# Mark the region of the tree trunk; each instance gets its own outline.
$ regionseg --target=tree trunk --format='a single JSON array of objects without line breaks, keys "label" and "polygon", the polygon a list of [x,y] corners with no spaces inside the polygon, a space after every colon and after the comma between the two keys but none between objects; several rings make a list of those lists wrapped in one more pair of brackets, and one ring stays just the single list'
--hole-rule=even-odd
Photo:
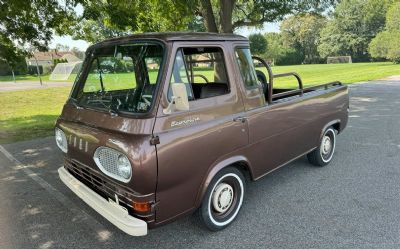
[{"label": "tree trunk", "polygon": [[14,71],[12,67],[11,69],[14,83],[16,83],[16,81]]},{"label": "tree trunk", "polygon": [[209,32],[213,32],[217,33],[219,32],[216,23],[212,7],[210,0],[200,0],[200,10],[203,17],[205,26],[207,31]]},{"label": "tree trunk", "polygon": [[235,5],[235,0],[220,0],[220,19],[221,29],[222,33],[233,33],[232,17],[234,5]]}]

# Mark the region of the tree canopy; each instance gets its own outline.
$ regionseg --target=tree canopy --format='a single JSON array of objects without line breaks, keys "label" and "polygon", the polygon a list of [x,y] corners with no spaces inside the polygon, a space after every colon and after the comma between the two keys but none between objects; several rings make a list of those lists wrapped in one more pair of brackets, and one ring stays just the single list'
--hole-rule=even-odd
[{"label": "tree canopy", "polygon": [[199,0],[194,2],[194,14],[202,17],[207,30],[211,32],[216,32],[231,33],[236,29],[243,26],[252,27],[261,27],[266,22],[273,22],[281,20],[286,16],[284,15],[311,12],[321,12],[332,6],[336,3],[336,0],[295,0],[291,1],[279,0],[255,0],[251,1],[243,0]]},{"label": "tree canopy", "polygon": [[400,2],[396,2],[390,7],[387,13],[386,17],[386,21],[385,30],[377,34],[377,35],[371,42],[369,46],[369,51],[372,57],[377,58],[384,58],[394,61],[392,62],[400,63]]},{"label": "tree canopy", "polygon": [[249,36],[249,40],[251,53],[256,55],[260,55],[265,53],[267,49],[267,41],[265,37],[261,34],[260,33],[256,34],[253,34]]},{"label": "tree canopy", "polygon": [[53,36],[54,32],[60,34],[64,34],[69,26],[69,24],[75,20],[75,14],[74,7],[82,0],[71,0],[67,1],[63,4],[57,0],[32,0],[28,1],[24,0],[6,0],[0,2],[0,60],[6,60],[10,64],[20,59],[21,55],[27,53],[24,47],[28,46],[40,50],[45,50]]},{"label": "tree canopy", "polygon": [[139,32],[151,32],[174,31],[187,29],[192,18],[190,14],[188,5],[183,1],[165,0],[161,2],[156,0],[138,1],[140,0],[127,0],[123,1],[117,0],[108,0],[106,1],[84,1],[83,6],[84,10],[82,15],[76,25],[70,29],[70,34],[77,39],[83,39],[89,42],[97,42],[104,39]]},{"label": "tree canopy", "polygon": [[333,17],[322,30],[320,36],[320,44],[318,48],[319,53],[324,57],[329,56],[348,55],[352,56],[356,60],[365,60],[368,55],[368,46],[371,40],[376,36],[378,32],[382,31],[385,24],[385,14],[389,5],[395,0],[342,0],[337,6],[334,12]]},{"label": "tree canopy", "polygon": [[272,22],[282,20],[285,15],[294,13],[317,12],[321,12],[334,5],[337,0],[297,0],[293,1],[279,0],[255,0],[251,1],[243,0],[167,0],[163,1],[151,0],[146,1],[132,0],[121,1],[117,0],[109,0],[105,1],[86,1],[83,3],[84,11],[83,15],[77,25],[70,30],[75,38],[83,39],[93,42],[107,38],[135,32],[153,32],[186,30],[231,33],[236,29],[245,26],[261,27],[266,22]]},{"label": "tree canopy", "polygon": [[[78,39],[82,39],[92,43],[111,37],[140,32],[155,32],[188,30],[231,33],[241,27],[261,27],[266,22],[273,22],[283,20],[288,14],[311,13],[321,13],[335,5],[338,0],[250,0],[166,0],[162,1],[154,0],[103,0],[99,1],[79,0],[69,0],[65,1],[55,0],[33,0],[29,1],[23,0],[0,0],[0,38],[2,43],[0,47],[0,55],[2,60],[12,61],[22,54],[27,52],[26,48],[30,47],[34,50],[46,50],[54,34],[62,35],[69,34]],[[83,9],[83,13],[78,15],[75,8],[79,5]]]},{"label": "tree canopy", "polygon": [[321,15],[317,14],[305,14],[301,15],[294,15],[287,18],[282,22],[280,28],[282,35],[282,39],[285,46],[294,48],[300,53],[302,57],[303,63],[314,63],[319,62],[319,54],[317,49],[319,42],[319,37],[321,29],[325,26],[326,22],[326,18]]}]

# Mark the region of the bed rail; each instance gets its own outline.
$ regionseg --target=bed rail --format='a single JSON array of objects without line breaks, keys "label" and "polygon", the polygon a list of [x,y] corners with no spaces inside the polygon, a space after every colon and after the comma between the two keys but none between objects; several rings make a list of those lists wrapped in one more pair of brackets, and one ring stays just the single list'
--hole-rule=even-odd
[{"label": "bed rail", "polygon": [[[297,95],[301,96],[303,95],[305,91],[315,90],[323,88],[326,90],[331,86],[335,86],[342,85],[342,83],[338,81],[330,82],[325,84],[312,86],[310,87],[304,88],[303,86],[303,82],[301,78],[297,73],[293,72],[277,74],[273,74],[270,66],[265,60],[260,57],[256,56],[252,56],[253,60],[255,60],[259,62],[264,66],[266,67],[268,74],[268,85],[269,83],[267,99],[268,104],[272,104],[272,102],[276,99],[281,98],[286,96]],[[295,77],[298,83],[299,87],[300,88],[296,89],[279,93],[273,94],[273,90],[274,80],[276,78],[291,77]]]}]

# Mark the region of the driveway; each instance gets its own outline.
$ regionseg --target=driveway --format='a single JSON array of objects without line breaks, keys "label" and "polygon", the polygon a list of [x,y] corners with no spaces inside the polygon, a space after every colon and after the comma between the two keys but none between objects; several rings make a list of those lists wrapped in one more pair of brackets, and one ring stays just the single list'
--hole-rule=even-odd
[{"label": "driveway", "polygon": [[306,158],[302,158],[249,185],[242,210],[235,222],[225,230],[213,233],[204,229],[194,215],[183,218],[175,222],[150,231],[146,237],[131,237],[122,233],[92,210],[61,183],[56,172],[62,164],[62,156],[51,138],[47,138],[0,146],[0,248],[178,248],[282,248],[286,249],[313,248],[400,248],[400,104],[400,81],[385,80],[351,86],[351,111],[348,127],[338,138],[336,154],[331,164],[321,169],[308,164]]}]

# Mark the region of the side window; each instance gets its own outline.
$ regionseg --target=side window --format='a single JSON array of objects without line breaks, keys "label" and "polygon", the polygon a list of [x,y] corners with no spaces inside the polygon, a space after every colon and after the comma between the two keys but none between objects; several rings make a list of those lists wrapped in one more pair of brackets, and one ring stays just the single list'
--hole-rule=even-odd
[{"label": "side window", "polygon": [[175,60],[174,62],[172,74],[170,82],[170,86],[168,92],[168,97],[169,101],[172,93],[171,86],[172,83],[180,83],[185,84],[186,89],[189,100],[194,100],[194,98],[191,86],[189,80],[188,73],[184,60],[182,49],[179,49],[176,54]]},{"label": "side window", "polygon": [[255,69],[249,48],[237,48],[235,51],[237,61],[242,79],[244,84],[247,89],[251,89],[259,86]]},{"label": "side window", "polygon": [[[187,47],[178,49],[175,59],[172,75],[170,81],[170,88],[172,83],[181,83],[185,84],[189,101],[194,101],[200,99],[208,98],[223,95],[229,93],[230,89],[226,69],[223,52],[221,48],[215,47]],[[171,89],[169,89],[168,93],[169,101],[171,96]]]}]

